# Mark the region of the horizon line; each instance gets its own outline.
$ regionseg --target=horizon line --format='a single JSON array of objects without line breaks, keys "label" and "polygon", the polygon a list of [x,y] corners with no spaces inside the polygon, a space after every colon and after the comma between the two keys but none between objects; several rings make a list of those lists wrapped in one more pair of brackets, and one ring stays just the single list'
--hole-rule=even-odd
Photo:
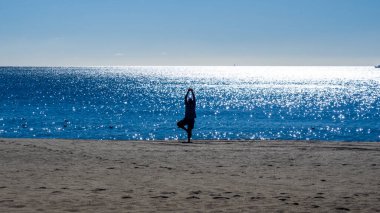
[{"label": "horizon line", "polygon": [[37,68],[50,67],[65,67],[69,68],[82,67],[135,67],[374,67],[378,65],[0,65],[1,68],[8,67],[33,67]]}]

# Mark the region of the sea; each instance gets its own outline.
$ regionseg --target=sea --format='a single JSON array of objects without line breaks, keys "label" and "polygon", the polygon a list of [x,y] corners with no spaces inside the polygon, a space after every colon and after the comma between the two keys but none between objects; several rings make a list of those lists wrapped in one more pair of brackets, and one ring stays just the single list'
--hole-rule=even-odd
[{"label": "sea", "polygon": [[168,66],[125,66],[121,67],[0,67],[0,138],[50,138],[116,140],[186,140],[186,133],[175,124],[184,117],[184,97],[188,88],[193,88],[196,96],[197,116],[193,133],[193,140],[274,140],[351,141],[369,142],[380,141],[380,70],[372,67],[313,66]]}]

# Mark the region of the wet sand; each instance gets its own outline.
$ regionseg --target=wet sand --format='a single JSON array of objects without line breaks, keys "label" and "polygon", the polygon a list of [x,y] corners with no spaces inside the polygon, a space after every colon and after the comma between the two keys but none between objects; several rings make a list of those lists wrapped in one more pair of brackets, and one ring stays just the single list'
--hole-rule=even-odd
[{"label": "wet sand", "polygon": [[0,212],[180,212],[360,212],[380,212],[380,143],[354,143],[282,141],[199,141],[189,144],[181,143],[177,141],[122,141],[15,139],[0,139]]}]

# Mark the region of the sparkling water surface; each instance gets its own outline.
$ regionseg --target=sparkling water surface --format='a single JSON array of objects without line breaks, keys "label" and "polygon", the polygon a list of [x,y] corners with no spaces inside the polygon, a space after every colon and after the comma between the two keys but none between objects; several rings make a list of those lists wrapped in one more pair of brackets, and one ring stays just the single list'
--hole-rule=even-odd
[{"label": "sparkling water surface", "polygon": [[194,88],[197,99],[197,117],[193,135],[193,139],[278,139],[348,141],[380,141],[380,70],[371,67],[238,67],[72,67],[0,67],[0,137],[21,138],[67,138],[100,139],[155,140],[184,140],[186,136],[184,131],[176,127],[176,122],[184,117],[183,99],[188,87]]}]

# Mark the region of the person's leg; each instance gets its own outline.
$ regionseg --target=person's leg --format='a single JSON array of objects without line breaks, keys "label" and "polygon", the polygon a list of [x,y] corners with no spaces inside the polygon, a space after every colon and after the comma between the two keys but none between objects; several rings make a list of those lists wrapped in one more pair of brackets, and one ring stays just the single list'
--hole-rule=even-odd
[{"label": "person's leg", "polygon": [[188,139],[189,144],[192,136],[192,129],[188,128],[187,130],[188,138]]},{"label": "person's leg", "polygon": [[194,121],[195,123],[194,119],[190,120],[188,122],[187,134],[188,132],[188,141],[189,143],[192,136],[192,131],[194,127]]},{"label": "person's leg", "polygon": [[178,128],[182,128],[183,129],[188,133],[188,128],[185,128],[185,125],[187,125],[186,119],[183,119],[178,122],[177,123]]},{"label": "person's leg", "polygon": [[187,130],[185,127],[186,123],[184,119],[183,119],[178,122],[177,123],[178,128],[181,128],[185,130],[186,132]]}]

